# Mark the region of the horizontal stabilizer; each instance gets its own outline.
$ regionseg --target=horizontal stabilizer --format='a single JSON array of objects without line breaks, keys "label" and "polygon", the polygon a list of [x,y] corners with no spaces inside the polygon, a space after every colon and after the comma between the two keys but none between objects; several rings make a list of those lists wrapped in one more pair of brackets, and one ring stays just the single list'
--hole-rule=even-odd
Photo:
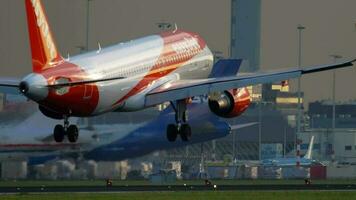
[{"label": "horizontal stabilizer", "polygon": [[258,124],[258,122],[251,122],[253,123],[248,123],[235,125],[231,125],[230,127],[232,131],[248,127],[253,126]]},{"label": "horizontal stabilizer", "polygon": [[217,78],[221,77],[234,76],[237,74],[242,63],[242,59],[222,59],[215,63],[214,65],[210,75],[209,78]]}]

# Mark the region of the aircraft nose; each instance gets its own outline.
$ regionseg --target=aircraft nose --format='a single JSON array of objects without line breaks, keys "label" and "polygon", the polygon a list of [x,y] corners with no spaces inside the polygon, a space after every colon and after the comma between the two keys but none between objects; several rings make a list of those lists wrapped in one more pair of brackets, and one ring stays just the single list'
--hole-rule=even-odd
[{"label": "aircraft nose", "polygon": [[35,101],[39,101],[45,99],[48,95],[47,81],[42,75],[38,74],[31,74],[27,76],[20,82],[19,89],[21,93],[30,99]]}]

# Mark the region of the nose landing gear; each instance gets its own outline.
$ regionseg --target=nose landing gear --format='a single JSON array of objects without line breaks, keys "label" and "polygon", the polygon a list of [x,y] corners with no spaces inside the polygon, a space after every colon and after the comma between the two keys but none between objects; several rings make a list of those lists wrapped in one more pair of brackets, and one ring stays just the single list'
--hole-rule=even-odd
[{"label": "nose landing gear", "polygon": [[65,135],[67,135],[68,141],[72,143],[75,143],[77,140],[79,135],[79,131],[77,126],[75,125],[69,125],[68,117],[65,116],[64,119],[64,126],[59,124],[55,126],[53,136],[54,136],[54,140],[59,143],[62,142],[63,142]]},{"label": "nose landing gear", "polygon": [[192,134],[190,125],[187,123],[188,119],[187,108],[187,101],[185,98],[184,100],[180,100],[176,101],[176,103],[171,102],[171,104],[175,112],[175,118],[176,124],[169,124],[167,127],[167,137],[168,141],[172,142],[176,141],[177,136],[180,135],[182,140],[182,141],[186,142],[190,140]]}]

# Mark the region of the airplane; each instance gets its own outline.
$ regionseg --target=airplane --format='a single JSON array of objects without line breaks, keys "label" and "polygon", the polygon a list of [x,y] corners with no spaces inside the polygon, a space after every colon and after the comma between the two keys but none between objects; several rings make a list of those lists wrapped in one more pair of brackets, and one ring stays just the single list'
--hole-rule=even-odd
[{"label": "airplane", "polygon": [[285,167],[296,166],[297,161],[299,160],[300,166],[303,167],[309,167],[313,165],[320,165],[321,163],[316,161],[312,159],[312,155],[314,140],[314,136],[312,136],[310,140],[310,141],[307,152],[304,156],[299,159],[297,157],[289,158],[284,158],[268,159],[262,160],[261,165],[269,167],[273,166],[274,167]]},{"label": "airplane", "polygon": [[[189,105],[189,108],[192,112],[190,121],[192,122],[192,129],[195,133],[189,142],[180,141],[173,144],[166,140],[164,136],[165,132],[165,127],[160,125],[162,122],[167,123],[174,121],[174,112],[171,106],[160,112],[152,108],[152,112],[159,112],[158,116],[145,122],[136,124],[90,124],[80,123],[79,118],[71,118],[71,123],[75,124],[79,124],[79,130],[85,134],[79,138],[77,143],[56,143],[51,135],[52,127],[59,121],[47,118],[39,112],[33,114],[26,118],[23,122],[18,124],[14,128],[12,124],[0,128],[0,160],[27,160],[29,165],[41,164],[60,157],[83,157],[87,159],[98,161],[115,161],[138,157],[145,155],[157,150],[164,150],[212,140],[227,136],[232,132],[243,128],[255,125],[257,123],[249,123],[234,125],[226,122],[206,109],[206,102],[196,102]],[[141,112],[133,113],[133,117],[143,114]]]},{"label": "airplane", "polygon": [[188,122],[188,108],[192,97],[203,95],[208,95],[209,99],[208,107],[212,113],[224,118],[232,118],[241,115],[248,107],[250,103],[250,95],[246,86],[287,80],[293,78],[297,78],[305,74],[351,66],[354,60],[320,66],[314,66],[303,68],[292,68],[270,72],[261,72],[245,75],[236,75],[242,61],[238,59],[229,59],[219,60],[215,65],[213,55],[203,38],[196,33],[180,30],[176,26],[174,30],[133,40],[82,54],[66,59],[58,52],[41,0],[25,0],[26,9],[32,59],[32,72],[22,79],[10,78],[0,78],[0,92],[21,94],[37,103],[41,112],[47,117],[63,120],[64,124],[58,124],[54,127],[53,136],[56,142],[63,142],[65,135],[72,144],[77,141],[79,133],[78,127],[68,121],[69,117],[89,117],[103,114],[109,112],[132,112],[144,109],[167,102],[171,104],[175,113],[175,121],[166,125],[166,138],[171,142],[175,142],[179,134],[182,141],[189,141],[192,135],[192,128]]}]

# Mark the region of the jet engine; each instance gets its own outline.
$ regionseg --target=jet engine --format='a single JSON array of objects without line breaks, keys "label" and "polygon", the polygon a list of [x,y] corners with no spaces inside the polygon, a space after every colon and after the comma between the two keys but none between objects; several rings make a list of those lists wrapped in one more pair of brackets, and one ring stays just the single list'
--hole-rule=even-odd
[{"label": "jet engine", "polygon": [[211,94],[209,96],[209,102],[208,100],[209,107],[212,112],[218,116],[225,118],[231,118],[236,117],[242,114],[248,107],[250,103],[250,95],[247,89],[245,88],[240,88],[238,89],[234,89],[222,92]]}]

